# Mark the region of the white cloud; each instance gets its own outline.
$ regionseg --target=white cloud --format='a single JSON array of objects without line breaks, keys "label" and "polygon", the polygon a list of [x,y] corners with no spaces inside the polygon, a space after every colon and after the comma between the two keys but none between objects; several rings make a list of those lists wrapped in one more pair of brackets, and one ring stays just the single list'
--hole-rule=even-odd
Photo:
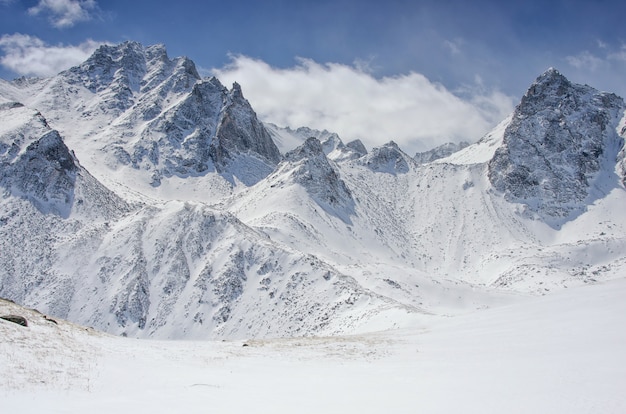
[{"label": "white cloud", "polygon": [[320,64],[308,59],[300,59],[294,67],[283,69],[274,68],[262,61],[243,56],[234,56],[230,65],[212,71],[226,85],[236,81],[242,85],[243,91],[262,120],[290,127],[307,126],[318,129],[326,129],[339,133],[344,141],[360,138],[369,148],[394,140],[409,153],[429,148],[449,141],[476,140],[513,110],[512,99],[499,92],[483,93],[462,98],[448,91],[444,86],[432,82],[422,75],[414,72],[399,76],[376,78],[358,67],[332,63]]},{"label": "white cloud", "polygon": [[97,8],[97,4],[95,0],[40,0],[37,5],[28,9],[28,13],[32,15],[47,14],[52,25],[57,28],[64,28],[74,26],[77,22],[87,21],[92,18],[92,14]]},{"label": "white cloud", "polygon": [[87,59],[102,42],[97,42],[89,39],[78,45],[48,45],[39,38],[22,34],[0,36],[0,49],[4,53],[0,58],[0,64],[6,68],[20,75],[51,76],[80,63]]},{"label": "white cloud", "polygon": [[601,67],[604,63],[603,59],[599,58],[588,51],[584,51],[574,56],[567,56],[566,59],[569,64],[574,67],[578,69],[585,69],[593,71]]}]

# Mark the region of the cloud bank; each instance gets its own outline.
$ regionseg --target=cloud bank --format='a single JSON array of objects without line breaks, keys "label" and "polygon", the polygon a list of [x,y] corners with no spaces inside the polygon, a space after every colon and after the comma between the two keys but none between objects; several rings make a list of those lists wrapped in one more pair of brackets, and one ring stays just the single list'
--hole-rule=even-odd
[{"label": "cloud bank", "polygon": [[260,60],[240,55],[233,56],[230,65],[210,71],[227,85],[235,81],[242,85],[244,94],[262,120],[294,128],[305,126],[337,132],[345,142],[359,138],[370,148],[393,140],[409,153],[424,150],[446,142],[476,141],[513,110],[513,99],[497,91],[487,91],[478,83],[456,94],[416,72],[398,76],[378,78],[367,72],[363,65],[356,64],[352,66],[332,63],[320,64],[308,59],[298,59],[296,66],[285,69],[275,68]]},{"label": "cloud bank", "polygon": [[95,0],[40,0],[37,5],[28,9],[28,13],[35,16],[42,14],[48,15],[50,23],[57,28],[65,28],[74,26],[77,22],[87,21],[92,18],[92,12],[97,11],[97,4]]},{"label": "cloud bank", "polygon": [[78,45],[49,45],[37,37],[17,33],[12,35],[4,35],[0,37],[0,50],[4,53],[0,60],[0,64],[15,73],[28,76],[51,76],[80,63],[87,59],[103,42],[97,42],[89,39]]}]

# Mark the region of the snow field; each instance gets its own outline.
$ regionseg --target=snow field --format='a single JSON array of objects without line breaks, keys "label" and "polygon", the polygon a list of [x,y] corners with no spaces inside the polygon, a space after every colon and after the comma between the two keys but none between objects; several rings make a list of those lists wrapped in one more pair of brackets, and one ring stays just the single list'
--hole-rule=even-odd
[{"label": "snow field", "polygon": [[[419,412],[508,413],[548,412],[553,413],[622,413],[626,408],[626,331],[622,328],[626,322],[626,278],[567,290],[543,297],[527,298],[519,303],[448,318],[432,317],[404,329],[349,336],[217,342],[151,341],[109,337],[59,320],[57,325],[44,320],[40,314],[25,312],[32,325],[27,329],[0,319],[0,351],[9,357],[1,362],[0,391],[6,412],[96,413],[135,412],[236,413],[250,411],[265,413]],[[2,301],[0,313],[26,311]]]}]

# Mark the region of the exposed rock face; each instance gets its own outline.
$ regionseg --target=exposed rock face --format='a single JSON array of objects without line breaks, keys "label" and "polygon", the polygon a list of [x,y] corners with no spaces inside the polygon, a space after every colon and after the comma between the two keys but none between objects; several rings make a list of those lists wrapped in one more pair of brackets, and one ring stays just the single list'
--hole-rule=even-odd
[{"label": "exposed rock face", "polygon": [[23,326],[28,328],[28,323],[26,319],[22,316],[18,315],[3,315],[5,316],[0,316],[0,320],[1,319]]},{"label": "exposed rock face", "polygon": [[[163,45],[155,45],[147,47],[135,42],[125,42],[119,45],[104,45],[98,48],[89,59],[80,65],[61,73],[60,77],[70,85],[81,85],[103,98],[97,107],[92,109],[105,110],[111,110],[118,115],[138,102],[138,94],[148,94],[152,92],[164,99],[168,92],[179,92],[188,91],[200,78],[193,62],[184,57],[170,60]],[[152,104],[157,105],[142,115],[145,119],[158,114],[157,109],[161,105],[156,99],[152,99]]]},{"label": "exposed rock face", "polygon": [[324,139],[320,141],[325,154],[328,155],[332,152],[337,150],[340,151],[346,147],[338,135],[334,133],[332,133]]},{"label": "exposed rock face", "polygon": [[307,189],[307,191],[319,201],[335,206],[352,203],[351,193],[345,184],[326,157],[322,146],[318,139],[312,137],[306,140],[304,144],[285,155],[285,162],[289,164],[288,168],[293,168],[291,175],[293,179]]},{"label": "exposed rock face", "polygon": [[624,107],[623,100],[613,94],[599,92],[591,87],[573,84],[557,71],[551,68],[539,77],[526,93],[517,107],[510,123],[504,132],[503,143],[489,163],[489,178],[495,189],[503,193],[508,201],[525,203],[527,208],[545,218],[566,218],[584,208],[583,201],[588,197],[590,188],[605,162],[614,165],[619,138],[615,131],[620,112]]},{"label": "exposed rock face", "polygon": [[35,204],[39,210],[45,213],[51,212],[58,215],[67,216],[74,200],[74,192],[77,170],[76,160],[65,145],[58,132],[50,129],[45,120],[40,114],[26,108],[18,106],[5,106],[0,112],[0,120],[8,123],[16,122],[16,128],[9,129],[0,135],[0,184],[10,193],[16,196],[28,199]]},{"label": "exposed rock face", "polygon": [[363,143],[359,140],[357,140],[359,139],[348,142],[346,145],[346,147],[351,149],[355,152],[360,156],[366,155],[368,153],[366,148]]},{"label": "exposed rock face", "polygon": [[415,161],[401,150],[395,142],[391,141],[381,147],[373,148],[371,152],[358,161],[375,172],[383,172],[393,174],[399,174],[406,173],[412,168],[416,166]]},{"label": "exposed rock face", "polygon": [[[280,153],[264,126],[259,120],[237,84],[229,91],[214,77],[201,79],[192,61],[184,57],[170,59],[162,45],[145,47],[135,42],[126,42],[115,46],[101,45],[87,61],[48,80],[41,80],[37,96],[29,103],[43,111],[51,122],[65,127],[79,121],[86,126],[78,132],[71,127],[60,131],[66,140],[93,140],[107,155],[106,164],[113,169],[128,166],[147,173],[153,186],[159,186],[163,178],[196,176],[214,172],[236,177],[246,185],[252,185],[269,174],[280,161]],[[254,165],[255,174],[247,171],[244,178],[239,168],[242,163]],[[33,87],[28,82],[23,82],[17,87],[24,88]]]},{"label": "exposed rock face", "polygon": [[324,152],[328,158],[336,162],[339,162],[357,159],[368,153],[363,145],[359,140],[353,141],[349,145],[345,145],[337,134],[331,132],[321,143]]},{"label": "exposed rock face", "polygon": [[459,143],[447,143],[432,149],[428,151],[418,153],[413,157],[415,161],[419,164],[423,164],[447,157],[465,148],[471,144],[464,141]]},{"label": "exposed rock face", "polygon": [[0,186],[5,188],[7,196],[11,195],[28,200],[41,212],[45,214],[51,213],[67,219],[72,210],[79,210],[86,215],[106,220],[128,210],[128,205],[117,196],[103,186],[81,167],[76,158],[66,145],[59,132],[50,128],[45,118],[39,113],[21,105],[4,105],[0,110],[0,121],[4,127],[0,134]]},{"label": "exposed rock face", "polygon": [[266,161],[271,165],[276,165],[281,159],[280,153],[264,126],[257,118],[249,103],[243,96],[240,85],[235,83],[231,91],[227,94],[216,132],[216,140],[212,146],[214,160],[218,166],[227,166],[228,160],[240,154],[255,154]]}]

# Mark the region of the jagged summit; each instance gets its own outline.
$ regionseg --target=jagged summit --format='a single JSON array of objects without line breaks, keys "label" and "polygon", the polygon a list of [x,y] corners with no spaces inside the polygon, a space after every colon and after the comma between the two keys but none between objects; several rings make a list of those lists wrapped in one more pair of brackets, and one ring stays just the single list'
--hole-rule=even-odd
[{"label": "jagged summit", "polygon": [[371,152],[359,159],[359,162],[366,166],[373,171],[394,174],[400,174],[407,173],[410,169],[416,165],[415,161],[409,156],[401,150],[397,143],[391,141],[380,147],[373,148]]},{"label": "jagged summit", "polygon": [[[125,42],[119,45],[102,45],[83,63],[60,74],[64,81],[72,85],[82,85],[90,91],[99,95],[103,98],[101,103],[93,109],[106,109],[120,114],[137,102],[137,95],[148,93],[159,86],[169,78],[173,78],[171,84],[166,87],[166,91],[174,91],[181,92],[189,89],[200,77],[192,61],[184,57],[169,60],[164,45],[157,45],[145,47],[137,42]],[[164,99],[166,94],[159,92],[160,97]]]},{"label": "jagged summit", "polygon": [[325,154],[328,155],[334,151],[341,151],[345,148],[345,144],[343,142],[337,134],[333,133],[328,136],[323,140],[321,140],[321,144]]},{"label": "jagged summit", "polygon": [[361,140],[357,139],[352,141],[351,141],[346,144],[346,147],[351,149],[359,155],[362,156],[367,154],[368,152],[365,146],[362,142]]},{"label": "jagged summit", "polygon": [[214,158],[219,168],[228,164],[227,159],[233,159],[241,154],[250,155],[255,155],[273,168],[281,159],[280,152],[247,100],[245,99],[239,84],[235,82],[232,89],[228,92],[215,135],[216,139]]},{"label": "jagged summit", "polygon": [[537,77],[534,83],[540,84],[546,82],[551,82],[551,80],[557,80],[557,81],[569,83],[569,80],[563,75],[554,67],[550,67]]},{"label": "jagged summit", "polygon": [[[144,46],[136,42],[125,42],[118,45],[102,45],[85,62],[50,79],[33,84],[24,83],[15,85],[27,99],[26,104],[40,109],[66,139],[93,172],[107,177],[130,168],[140,190],[145,192],[145,184],[157,188],[173,179],[216,174],[210,187],[219,187],[221,196],[228,187],[253,185],[272,171],[280,160],[280,153],[269,134],[244,96],[239,84],[235,83],[230,91],[214,77],[201,79],[193,62],[185,57],[169,58],[163,45]],[[92,157],[93,147],[98,148],[104,156]],[[31,95],[28,91],[29,87],[35,91]]]},{"label": "jagged summit", "polygon": [[489,164],[489,178],[495,189],[504,193],[507,200],[525,204],[530,211],[538,214],[548,221],[561,220],[583,211],[592,188],[602,188],[606,177],[601,172],[609,173],[615,169],[615,160],[622,141],[616,133],[617,124],[624,109],[624,101],[616,95],[600,92],[588,86],[574,84],[554,69],[549,69],[532,84],[516,108],[511,121],[504,131],[502,147],[498,148]]},{"label": "jagged summit", "polygon": [[353,202],[351,193],[336,169],[329,161],[318,138],[310,137],[299,147],[285,154],[285,160],[274,175],[278,177],[288,175],[290,179],[303,186],[307,191],[321,206],[332,210],[343,207],[347,208],[352,212]]},{"label": "jagged summit", "polygon": [[285,160],[291,162],[296,162],[313,158],[321,158],[325,157],[325,153],[323,147],[321,143],[317,138],[313,137],[309,137],[302,145],[291,151],[285,154]]}]

